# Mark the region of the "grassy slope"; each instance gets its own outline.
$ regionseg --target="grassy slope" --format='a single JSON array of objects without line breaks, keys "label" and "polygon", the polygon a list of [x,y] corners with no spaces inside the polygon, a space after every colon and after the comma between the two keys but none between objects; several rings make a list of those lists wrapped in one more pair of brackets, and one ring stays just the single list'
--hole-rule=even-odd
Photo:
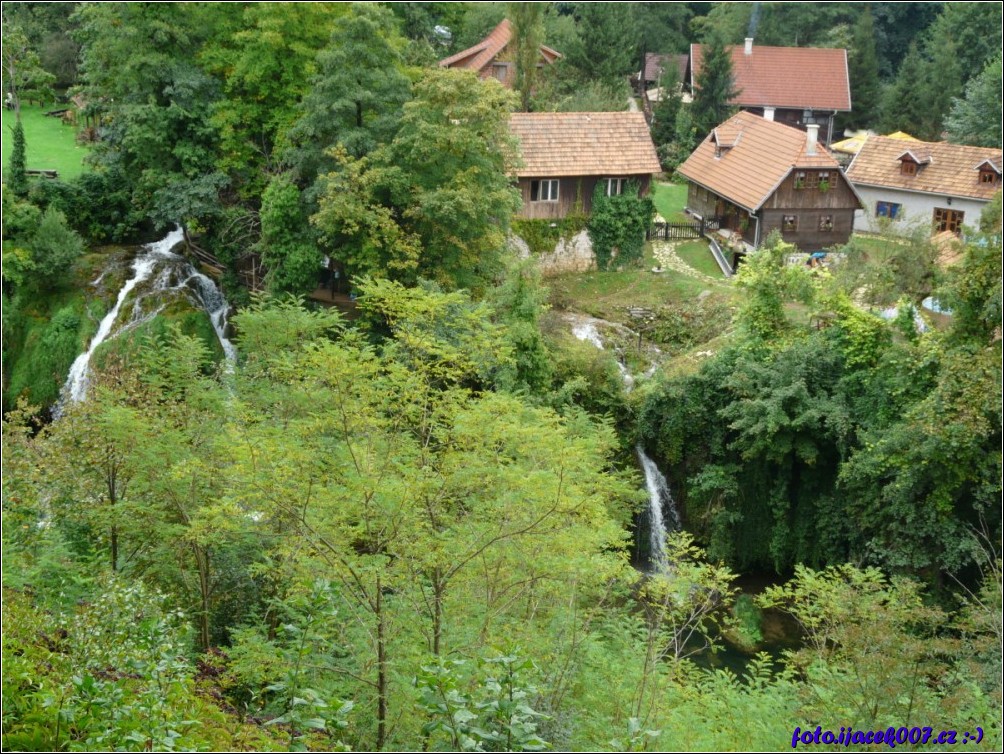
[{"label": "grassy slope", "polygon": [[671,222],[685,222],[690,219],[682,213],[686,205],[687,189],[686,185],[653,182],[652,197],[658,213]]},{"label": "grassy slope", "polygon": [[[77,144],[75,140],[76,129],[62,123],[59,118],[45,116],[44,112],[54,107],[24,106],[21,111],[26,143],[27,169],[54,169],[58,171],[60,179],[69,180],[84,172],[83,159],[87,152],[87,148]],[[2,113],[3,136],[2,141],[2,163],[5,174],[8,167],[12,148],[12,132],[15,122],[15,113],[4,109]]]},{"label": "grassy slope", "polygon": [[714,258],[707,243],[703,239],[684,243],[677,247],[676,252],[686,263],[700,272],[711,277],[724,280],[721,270]]}]

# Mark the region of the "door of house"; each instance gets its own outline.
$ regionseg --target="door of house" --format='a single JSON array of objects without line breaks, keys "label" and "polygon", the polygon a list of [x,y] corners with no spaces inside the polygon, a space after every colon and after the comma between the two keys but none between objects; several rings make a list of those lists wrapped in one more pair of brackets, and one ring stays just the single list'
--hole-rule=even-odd
[{"label": "door of house", "polygon": [[939,208],[934,208],[934,229],[935,233],[949,231],[956,235],[960,234],[964,218],[964,212],[955,210]]}]

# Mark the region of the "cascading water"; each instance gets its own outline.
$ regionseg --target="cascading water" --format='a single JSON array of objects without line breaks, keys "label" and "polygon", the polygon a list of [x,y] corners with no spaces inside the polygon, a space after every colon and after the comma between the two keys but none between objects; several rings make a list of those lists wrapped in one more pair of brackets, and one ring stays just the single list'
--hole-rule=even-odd
[{"label": "cascading water", "polygon": [[[204,309],[209,317],[225,354],[227,370],[231,370],[237,354],[236,349],[226,335],[229,306],[222,294],[211,279],[197,270],[183,257],[170,251],[183,240],[183,231],[178,227],[161,240],[144,246],[132,263],[133,274],[120,289],[115,304],[102,320],[86,351],[80,354],[74,361],[62,390],[60,402],[52,410],[57,419],[65,403],[85,400],[89,383],[91,358],[100,345],[152,318],[164,307],[163,296],[170,291],[183,291],[192,302]],[[132,294],[132,306],[126,321],[120,322],[122,311]],[[103,278],[103,274],[94,282],[95,286]]]},{"label": "cascading water", "polygon": [[[645,451],[643,446],[639,443],[636,448],[636,453],[645,476],[646,484],[649,495],[649,518],[650,560],[657,571],[665,571],[669,565],[666,553],[666,539],[669,532],[680,528],[681,524],[680,518],[666,478]],[[575,317],[572,321],[572,333],[577,339],[591,343],[600,350],[604,350],[604,343],[597,327],[602,321],[589,318]],[[618,366],[627,391],[631,391],[635,383],[634,377],[618,358]],[[647,379],[653,375],[658,365],[654,362],[652,366],[644,375]],[[613,323],[603,323],[609,326]]]},{"label": "cascading water", "polygon": [[668,565],[666,550],[666,540],[668,532],[679,529],[681,524],[678,512],[666,478],[645,451],[640,442],[636,448],[636,452],[644,473],[649,497],[649,519],[650,559],[657,571],[665,571]]}]

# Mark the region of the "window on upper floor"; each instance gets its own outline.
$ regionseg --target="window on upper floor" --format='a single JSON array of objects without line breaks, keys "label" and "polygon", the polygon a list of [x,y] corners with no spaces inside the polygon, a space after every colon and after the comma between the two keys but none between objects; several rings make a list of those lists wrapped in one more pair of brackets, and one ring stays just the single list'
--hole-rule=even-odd
[{"label": "window on upper floor", "polygon": [[820,232],[829,232],[833,231],[833,214],[828,214],[826,215],[821,215],[819,219],[819,224],[818,228]]},{"label": "window on upper floor", "polygon": [[984,168],[980,170],[979,177],[979,181],[981,185],[996,185],[1000,179],[1000,175],[991,169]]},{"label": "window on upper floor", "polygon": [[907,160],[903,160],[901,163],[901,174],[911,176],[916,175],[917,169],[917,164],[911,161]]},{"label": "window on upper floor", "polygon": [[782,219],[782,232],[797,232],[798,228],[798,217],[795,215],[784,215]]}]

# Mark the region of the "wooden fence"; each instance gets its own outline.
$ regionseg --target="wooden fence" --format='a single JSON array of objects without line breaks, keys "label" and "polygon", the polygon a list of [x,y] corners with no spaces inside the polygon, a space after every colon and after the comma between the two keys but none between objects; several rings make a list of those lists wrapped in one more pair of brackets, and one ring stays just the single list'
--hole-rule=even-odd
[{"label": "wooden fence", "polygon": [[646,235],[647,240],[654,240],[658,239],[671,240],[698,239],[704,237],[710,232],[718,230],[721,225],[721,218],[706,218],[691,222],[677,223],[659,222],[652,225]]}]

